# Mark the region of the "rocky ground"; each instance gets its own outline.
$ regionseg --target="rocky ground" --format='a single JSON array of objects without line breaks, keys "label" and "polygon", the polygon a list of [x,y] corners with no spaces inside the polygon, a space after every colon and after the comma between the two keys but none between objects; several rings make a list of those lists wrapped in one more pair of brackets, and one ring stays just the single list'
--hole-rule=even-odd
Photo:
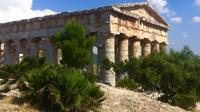
[{"label": "rocky ground", "polygon": [[[100,112],[184,112],[187,110],[180,109],[182,108],[172,106],[168,104],[157,101],[152,99],[145,94],[141,93],[135,92],[128,90],[120,88],[111,87],[103,84],[99,84],[101,87],[103,91],[105,91],[107,99],[104,101],[100,109]],[[20,100],[20,92],[17,90],[13,90],[8,93],[4,94],[1,94],[0,99],[0,112],[38,112],[38,110],[32,107],[28,104]]]},{"label": "rocky ground", "polygon": [[102,107],[101,108],[101,112],[186,112],[186,110],[184,110],[178,107],[172,106],[168,104],[157,101],[152,99],[145,94],[141,93],[135,92],[128,90],[120,88],[116,88],[101,84],[102,90],[106,92],[106,96],[107,98],[103,103]]}]

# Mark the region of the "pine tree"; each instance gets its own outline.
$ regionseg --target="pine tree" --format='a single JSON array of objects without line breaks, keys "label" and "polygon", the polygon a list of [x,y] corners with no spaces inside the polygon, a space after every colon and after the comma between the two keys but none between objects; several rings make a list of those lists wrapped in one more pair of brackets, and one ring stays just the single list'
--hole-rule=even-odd
[{"label": "pine tree", "polygon": [[68,66],[78,68],[82,68],[90,63],[92,59],[92,54],[91,54],[93,46],[94,46],[94,37],[92,36],[86,36],[86,31],[84,27],[75,19],[73,19],[68,23],[66,24],[64,30],[57,33],[55,38],[54,41],[57,46],[62,49],[62,59],[61,63],[63,64],[67,64]]}]

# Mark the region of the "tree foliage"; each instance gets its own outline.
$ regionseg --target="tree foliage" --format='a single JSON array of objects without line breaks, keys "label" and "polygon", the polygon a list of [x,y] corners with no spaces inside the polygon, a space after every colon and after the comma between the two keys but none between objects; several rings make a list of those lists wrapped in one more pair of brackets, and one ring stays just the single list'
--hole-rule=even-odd
[{"label": "tree foliage", "polygon": [[[179,106],[186,109],[190,109],[194,107],[196,102],[200,100],[200,58],[199,56],[194,54],[189,48],[190,47],[185,46],[180,52],[177,52],[171,49],[168,54],[164,52],[156,53],[154,53],[146,57],[142,57],[139,59],[131,59],[123,65],[125,66],[116,66],[117,64],[113,65],[119,68],[116,69],[116,73],[118,73],[118,71],[124,71],[128,73],[129,77],[133,79],[136,83],[138,83],[147,91],[155,91],[162,92],[163,94],[159,99],[159,100],[170,103],[170,104]],[[127,84],[127,86],[131,86],[129,85]]]},{"label": "tree foliage", "polygon": [[28,87],[25,91],[26,95],[26,97],[34,103],[35,102],[36,102],[38,106],[48,111],[54,111],[73,112],[85,112],[91,110],[96,110],[100,103],[105,99],[104,95],[104,91],[103,93],[98,86],[96,86],[94,82],[90,82],[85,76],[85,72],[75,69],[65,67],[61,65],[49,65],[41,68],[34,69],[29,72],[24,79],[24,80],[28,82],[29,86]]},{"label": "tree foliage", "polygon": [[69,23],[66,24],[64,30],[60,32],[57,33],[55,38],[54,41],[54,42],[57,46],[57,47],[61,48],[62,52],[62,57],[63,57],[61,62],[64,64],[66,64],[69,66],[78,68],[82,68],[90,63],[92,59],[92,51],[94,44],[94,37],[92,36],[88,36],[87,37],[85,28],[81,25],[80,24],[76,19],[72,19]]}]

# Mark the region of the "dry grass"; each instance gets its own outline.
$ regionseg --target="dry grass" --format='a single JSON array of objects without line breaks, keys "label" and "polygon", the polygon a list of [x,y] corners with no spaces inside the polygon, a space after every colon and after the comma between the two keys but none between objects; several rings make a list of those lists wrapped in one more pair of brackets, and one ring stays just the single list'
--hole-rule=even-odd
[{"label": "dry grass", "polygon": [[7,97],[1,96],[0,105],[0,112],[38,112],[38,110],[28,104],[29,103],[24,102],[24,100],[17,97],[11,96],[5,96]]}]

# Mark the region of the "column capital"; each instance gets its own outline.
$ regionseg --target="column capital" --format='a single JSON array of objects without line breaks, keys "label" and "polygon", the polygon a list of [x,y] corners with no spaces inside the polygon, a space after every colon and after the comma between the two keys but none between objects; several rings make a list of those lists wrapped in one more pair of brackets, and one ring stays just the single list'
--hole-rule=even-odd
[{"label": "column capital", "polygon": [[167,43],[163,42],[158,44],[163,45],[165,45],[166,47]]},{"label": "column capital", "polygon": [[141,40],[141,44],[143,45],[147,43],[148,43],[152,42],[148,39],[146,38],[142,39]]}]

